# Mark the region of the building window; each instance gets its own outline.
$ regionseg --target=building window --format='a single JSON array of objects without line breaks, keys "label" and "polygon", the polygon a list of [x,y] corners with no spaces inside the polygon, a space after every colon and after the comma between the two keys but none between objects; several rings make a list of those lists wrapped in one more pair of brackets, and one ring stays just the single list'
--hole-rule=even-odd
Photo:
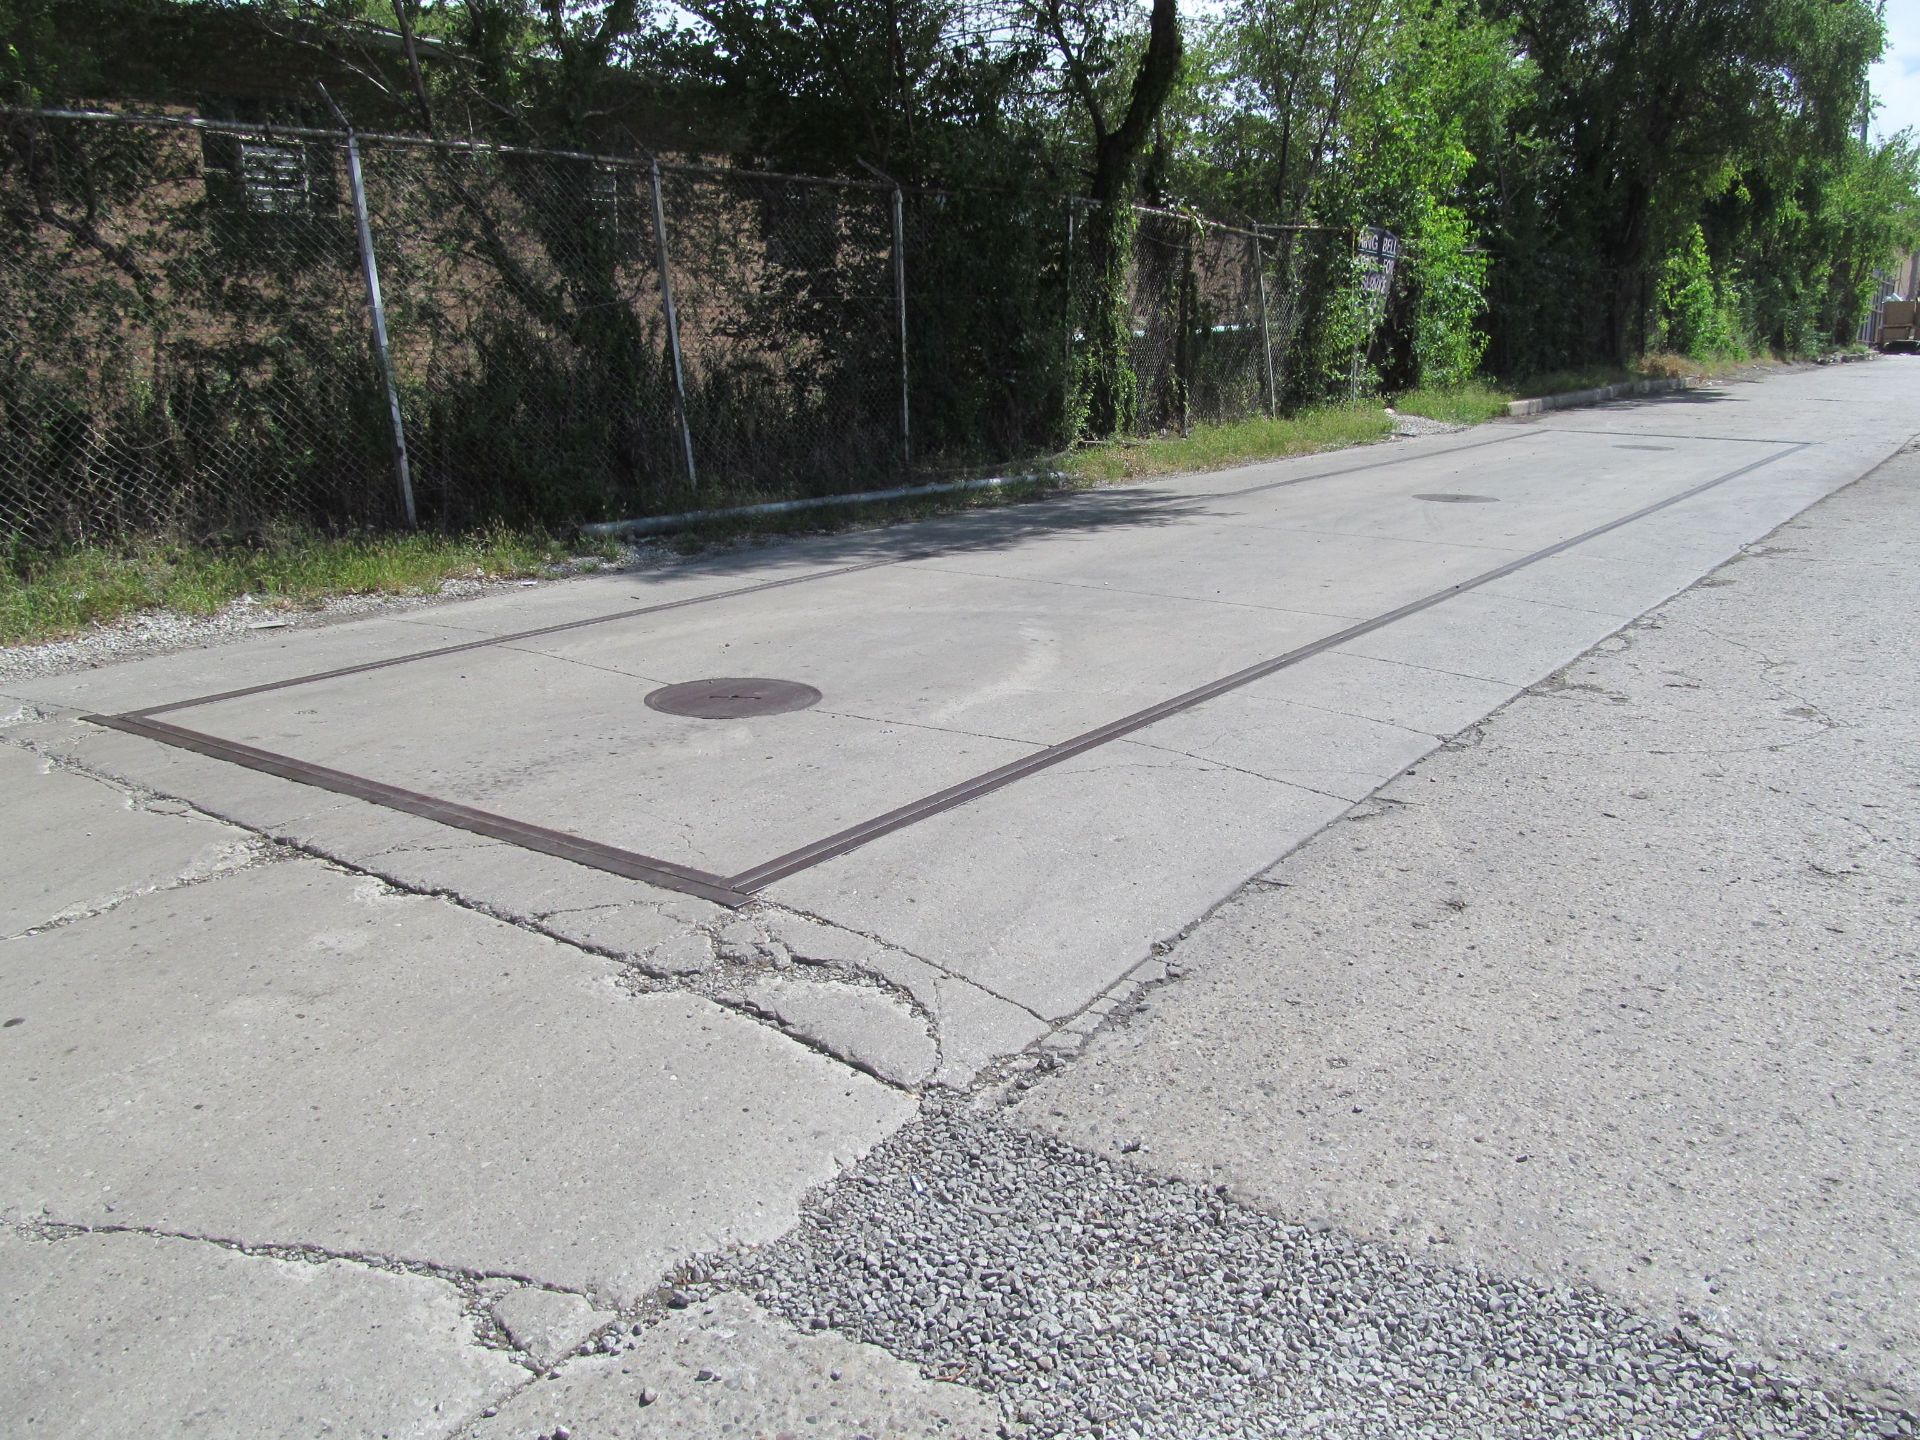
[{"label": "building window", "polygon": [[325,140],[287,138],[264,133],[206,131],[202,133],[205,183],[215,226],[228,241],[255,245],[271,241],[275,237],[312,239],[315,226],[332,227],[340,220],[341,183],[336,173],[337,145]]},{"label": "building window", "polygon": [[308,158],[302,148],[242,139],[238,147],[238,165],[239,195],[248,211],[255,214],[308,216],[316,212],[315,199]]},{"label": "building window", "polygon": [[585,176],[586,209],[593,231],[609,254],[621,260],[633,259],[641,253],[642,241],[650,235],[645,226],[651,219],[643,220],[642,204],[650,205],[650,198],[642,202],[636,171],[623,168],[592,163]]}]

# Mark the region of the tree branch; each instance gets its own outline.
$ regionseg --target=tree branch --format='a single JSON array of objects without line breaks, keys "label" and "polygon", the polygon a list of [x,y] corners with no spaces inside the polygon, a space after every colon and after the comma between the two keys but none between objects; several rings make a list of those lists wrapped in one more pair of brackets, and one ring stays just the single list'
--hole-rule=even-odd
[{"label": "tree branch", "polygon": [[1061,53],[1070,87],[1085,106],[1097,146],[1104,145],[1108,134],[1106,119],[1095,89],[1086,71],[1083,58],[1074,48],[1068,39],[1059,0],[1046,0],[1042,13],[1049,35]]},{"label": "tree branch", "polygon": [[438,132],[418,56],[414,30],[408,0],[393,0],[393,8],[401,35],[414,99],[420,113],[421,121],[429,137],[438,138]]}]

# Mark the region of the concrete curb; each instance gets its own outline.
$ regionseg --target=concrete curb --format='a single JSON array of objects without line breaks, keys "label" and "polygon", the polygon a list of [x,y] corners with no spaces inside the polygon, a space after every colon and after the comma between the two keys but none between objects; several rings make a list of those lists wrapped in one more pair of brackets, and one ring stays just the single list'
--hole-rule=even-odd
[{"label": "concrete curb", "polygon": [[581,534],[596,537],[624,537],[652,535],[682,530],[703,522],[790,513],[826,507],[883,502],[975,490],[1000,488],[1025,482],[1064,478],[1058,472],[1031,476],[990,477],[760,503],[732,508],[696,510],[682,513],[585,524],[580,527]]},{"label": "concrete curb", "polygon": [[1513,401],[1506,409],[1510,417],[1526,416],[1556,410],[1600,403],[1622,397],[1672,393],[1690,388],[1697,382],[1690,377],[1670,379],[1644,379],[1554,395]]}]

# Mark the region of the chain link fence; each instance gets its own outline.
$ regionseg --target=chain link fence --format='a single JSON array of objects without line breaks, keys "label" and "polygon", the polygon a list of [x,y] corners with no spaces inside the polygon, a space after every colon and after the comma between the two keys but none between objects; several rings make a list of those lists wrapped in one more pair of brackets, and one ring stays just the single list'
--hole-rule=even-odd
[{"label": "chain link fence", "polygon": [[8,122],[0,203],[0,526],[35,540],[80,540],[139,530],[241,526],[258,517],[369,520],[387,456],[351,226],[341,222],[336,146],[326,139],[259,147],[216,131],[13,119]]},{"label": "chain link fence", "polygon": [[[852,492],[1054,450],[1073,442],[1092,278],[1081,254],[1090,202],[1054,196],[901,190],[889,184],[206,120],[0,111],[0,532],[17,544],[85,543],[136,533],[245,536],[285,523],[332,529],[508,520],[563,524],[773,498]],[[1351,273],[1352,237],[1338,232],[1261,232],[1142,209],[1130,293],[1141,430],[1151,432],[1287,409],[1325,390],[1318,334]]]},{"label": "chain link fence", "polygon": [[454,526],[486,519],[589,519],[688,493],[669,370],[648,168],[571,156],[362,140],[367,204],[413,486],[423,515]]}]

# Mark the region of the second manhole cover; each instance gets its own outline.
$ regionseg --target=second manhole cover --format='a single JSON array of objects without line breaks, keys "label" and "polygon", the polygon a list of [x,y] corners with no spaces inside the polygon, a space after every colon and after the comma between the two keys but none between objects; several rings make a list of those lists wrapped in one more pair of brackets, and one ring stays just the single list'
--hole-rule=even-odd
[{"label": "second manhole cover", "polygon": [[1412,498],[1423,501],[1437,503],[1498,503],[1498,497],[1461,493],[1429,493],[1416,495]]},{"label": "second manhole cover", "polygon": [[820,690],[797,682],[764,678],[713,678],[671,685],[652,691],[644,697],[644,704],[658,712],[698,718],[736,718],[784,713],[809,708],[822,698]]}]

